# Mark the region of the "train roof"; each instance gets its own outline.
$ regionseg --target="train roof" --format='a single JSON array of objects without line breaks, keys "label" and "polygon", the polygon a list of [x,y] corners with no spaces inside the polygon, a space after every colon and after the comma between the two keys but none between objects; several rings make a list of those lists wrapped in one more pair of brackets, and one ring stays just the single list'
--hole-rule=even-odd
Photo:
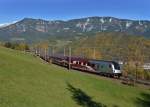
[{"label": "train roof", "polygon": [[[73,61],[77,61],[88,62],[88,59],[80,57],[72,56],[71,59]],[[69,57],[68,58],[69,60]]]},{"label": "train roof", "polygon": [[54,55],[50,57],[57,58],[66,59],[67,57],[68,56],[58,55]]},{"label": "train roof", "polygon": [[[71,61],[75,61],[73,60],[77,61],[88,62],[88,59],[80,57],[75,56],[71,56]],[[69,56],[57,55],[55,55],[51,57],[56,58],[57,58],[69,60]]]},{"label": "train roof", "polygon": [[110,61],[112,60],[105,61],[107,60],[101,60],[89,59],[89,62],[103,62],[114,63],[118,63],[115,61]]},{"label": "train roof", "polygon": [[[98,62],[96,63],[101,62],[105,62],[110,63],[119,64],[115,61],[110,61],[112,60],[105,61],[107,60],[101,60],[89,59],[81,57],[75,56],[71,56],[71,61],[75,61],[88,62]],[[69,60],[69,56],[59,55],[55,55],[51,57],[53,57],[63,59]]]}]

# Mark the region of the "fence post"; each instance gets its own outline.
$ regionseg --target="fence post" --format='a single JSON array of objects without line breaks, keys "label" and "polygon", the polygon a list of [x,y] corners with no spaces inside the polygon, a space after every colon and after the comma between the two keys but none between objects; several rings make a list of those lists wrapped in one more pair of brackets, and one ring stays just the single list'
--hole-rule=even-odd
[{"label": "fence post", "polygon": [[69,47],[69,63],[68,61],[69,65],[68,68],[70,71],[71,67],[71,47]]},{"label": "fence post", "polygon": [[66,51],[64,46],[64,57],[65,55],[66,57],[66,52],[65,51]]},{"label": "fence post", "polygon": [[95,46],[93,49],[93,59],[95,59]]}]

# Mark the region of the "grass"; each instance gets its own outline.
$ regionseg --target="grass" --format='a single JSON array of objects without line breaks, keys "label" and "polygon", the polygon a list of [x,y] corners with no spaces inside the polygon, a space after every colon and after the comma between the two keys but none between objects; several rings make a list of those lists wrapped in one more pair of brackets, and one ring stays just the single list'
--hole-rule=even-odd
[{"label": "grass", "polygon": [[79,72],[70,71],[70,72],[63,68],[53,65],[47,64],[37,58],[32,56],[32,55],[0,47],[0,107],[149,107],[150,101],[149,102],[150,96],[150,90],[122,85],[108,79],[108,80],[98,76],[83,73]]}]

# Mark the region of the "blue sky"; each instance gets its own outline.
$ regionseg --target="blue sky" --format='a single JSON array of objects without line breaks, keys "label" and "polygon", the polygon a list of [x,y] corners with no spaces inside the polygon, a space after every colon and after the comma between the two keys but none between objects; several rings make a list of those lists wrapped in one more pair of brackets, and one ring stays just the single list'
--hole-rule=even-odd
[{"label": "blue sky", "polygon": [[18,20],[20,20],[26,17],[35,18],[39,18],[51,20],[55,19],[59,19],[66,20],[76,18],[91,16],[111,16],[120,18],[137,19],[141,19],[150,20],[150,0],[0,0],[0,23],[10,22]]}]

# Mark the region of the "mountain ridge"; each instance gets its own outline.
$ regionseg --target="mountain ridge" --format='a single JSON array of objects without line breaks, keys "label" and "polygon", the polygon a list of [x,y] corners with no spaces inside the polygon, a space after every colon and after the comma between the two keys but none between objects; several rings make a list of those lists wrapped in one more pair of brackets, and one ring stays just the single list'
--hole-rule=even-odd
[{"label": "mountain ridge", "polygon": [[[150,37],[150,21],[146,20],[137,20],[125,19],[121,19],[109,16],[104,17],[94,16],[92,17],[88,17],[75,19],[65,20],[67,21],[61,20],[48,20],[29,18],[25,18],[17,22],[10,25],[4,27],[0,27],[0,37],[1,41],[10,41],[14,38],[24,38],[25,41],[30,42],[38,41],[42,40],[46,40],[51,37],[60,38],[58,37],[66,39],[67,38],[73,38],[84,35],[91,34],[91,35],[100,32],[121,32],[134,35],[138,35],[146,37]],[[37,38],[37,40],[35,40],[33,39]]]},{"label": "mountain ridge", "polygon": [[[135,21],[145,21],[150,22],[150,20],[144,19],[145,20],[139,19],[140,20],[135,19],[121,18],[109,16],[89,16],[89,17],[75,18],[70,19],[66,20],[59,20],[55,19],[57,20],[51,20],[50,18],[50,20],[39,18],[26,17],[21,19],[21,20],[9,22],[8,24],[8,22],[2,23],[0,23],[1,26],[6,25],[4,24],[9,25],[14,24],[20,22],[24,20],[41,20],[50,22],[53,21],[59,21],[66,22],[74,20],[77,20],[91,18],[111,18],[124,20]],[[8,26],[3,26],[6,27]]]}]

